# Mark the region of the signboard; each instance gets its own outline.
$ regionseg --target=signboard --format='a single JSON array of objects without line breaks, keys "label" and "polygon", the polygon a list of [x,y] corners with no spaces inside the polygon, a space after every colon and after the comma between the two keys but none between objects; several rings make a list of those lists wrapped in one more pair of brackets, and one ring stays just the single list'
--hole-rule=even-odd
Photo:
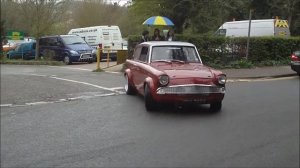
[{"label": "signboard", "polygon": [[7,33],[7,39],[10,40],[24,40],[24,32],[16,31],[10,31],[8,32]]}]

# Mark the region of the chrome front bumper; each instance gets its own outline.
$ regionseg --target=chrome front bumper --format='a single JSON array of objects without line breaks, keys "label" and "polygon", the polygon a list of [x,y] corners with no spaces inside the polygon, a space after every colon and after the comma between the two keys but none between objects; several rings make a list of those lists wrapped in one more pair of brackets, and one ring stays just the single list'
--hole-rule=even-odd
[{"label": "chrome front bumper", "polygon": [[225,94],[225,87],[221,87],[209,85],[195,84],[190,84],[188,85],[176,85],[165,87],[161,87],[156,90],[156,93],[159,95],[174,94],[181,95],[194,94],[198,94],[207,95],[213,93],[220,93]]}]

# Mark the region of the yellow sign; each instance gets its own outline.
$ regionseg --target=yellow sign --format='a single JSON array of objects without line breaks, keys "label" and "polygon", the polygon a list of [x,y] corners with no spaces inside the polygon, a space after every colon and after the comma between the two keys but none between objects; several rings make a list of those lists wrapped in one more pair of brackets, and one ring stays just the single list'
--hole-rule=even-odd
[{"label": "yellow sign", "polygon": [[22,34],[19,32],[12,32],[12,36],[20,36]]},{"label": "yellow sign", "polygon": [[277,19],[275,22],[275,27],[277,27],[288,28],[289,26],[287,20],[281,20]]},{"label": "yellow sign", "polygon": [[281,36],[285,36],[286,34],[286,32],[284,31],[280,31],[279,34]]}]

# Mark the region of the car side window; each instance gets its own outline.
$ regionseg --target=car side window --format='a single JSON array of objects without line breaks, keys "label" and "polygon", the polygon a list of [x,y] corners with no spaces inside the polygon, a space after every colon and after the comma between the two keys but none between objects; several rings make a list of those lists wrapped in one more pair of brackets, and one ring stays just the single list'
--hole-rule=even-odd
[{"label": "car side window", "polygon": [[46,45],[46,40],[47,39],[44,38],[40,39],[39,44],[39,45],[44,46]]},{"label": "car side window", "polygon": [[51,38],[51,46],[58,46],[58,45],[57,42],[58,44],[58,39],[56,38]]},{"label": "car side window", "polygon": [[148,47],[142,47],[140,56],[139,60],[143,62],[147,62],[148,58]]},{"label": "car side window", "polygon": [[137,47],[134,52],[133,59],[137,61],[137,59],[138,61],[141,53],[141,47]]}]

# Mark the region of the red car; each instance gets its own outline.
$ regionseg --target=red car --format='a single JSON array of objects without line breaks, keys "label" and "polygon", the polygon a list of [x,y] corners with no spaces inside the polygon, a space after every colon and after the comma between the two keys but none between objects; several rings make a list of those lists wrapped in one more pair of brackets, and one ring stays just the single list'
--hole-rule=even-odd
[{"label": "red car", "polygon": [[210,109],[213,111],[220,111],[222,106],[222,101],[225,94],[226,75],[220,71],[213,69],[202,64],[202,61],[196,48],[193,44],[184,42],[152,41],[154,42],[145,42],[137,45],[134,51],[133,59],[127,59],[125,65],[126,69],[124,74],[126,82],[125,85],[125,90],[127,94],[131,94],[138,93],[144,96],[146,109],[150,111],[157,109],[158,103],[182,103],[191,102],[203,104],[210,104]]},{"label": "red car", "polygon": [[295,71],[300,77],[300,49],[299,51],[295,51],[291,56],[291,69]]}]

